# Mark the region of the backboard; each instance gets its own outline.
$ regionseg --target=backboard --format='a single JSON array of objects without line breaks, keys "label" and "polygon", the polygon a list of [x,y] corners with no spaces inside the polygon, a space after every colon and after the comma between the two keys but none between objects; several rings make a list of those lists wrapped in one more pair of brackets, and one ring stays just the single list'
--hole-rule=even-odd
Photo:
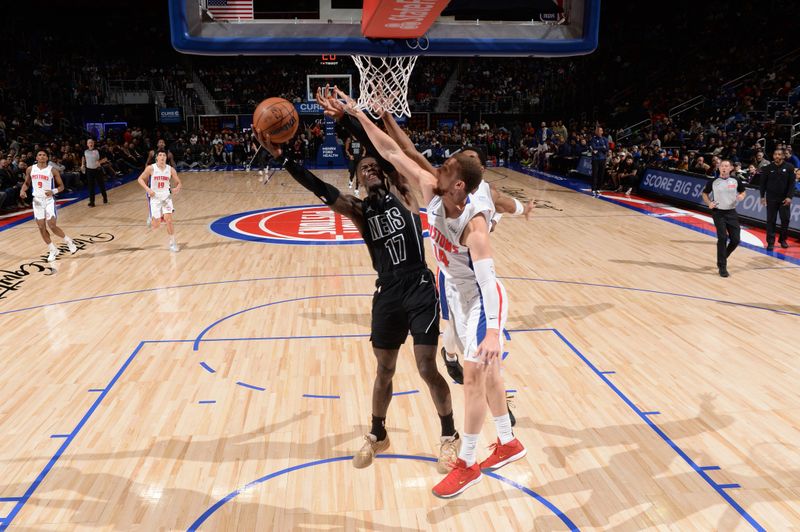
[{"label": "backboard", "polygon": [[429,55],[434,56],[565,56],[587,54],[597,47],[600,0],[499,0],[495,2],[474,0],[452,0],[423,38],[411,40],[377,40],[364,38],[361,32],[362,0],[295,0],[291,2],[268,0],[168,0],[173,47],[182,52],[207,55],[312,55],[325,54],[387,56]]}]

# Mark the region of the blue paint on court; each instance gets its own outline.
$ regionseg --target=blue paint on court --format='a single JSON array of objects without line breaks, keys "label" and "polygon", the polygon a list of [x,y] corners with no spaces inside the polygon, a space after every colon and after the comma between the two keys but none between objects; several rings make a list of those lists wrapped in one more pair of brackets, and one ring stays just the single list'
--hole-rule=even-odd
[{"label": "blue paint on court", "polygon": [[200,404],[214,404],[218,401],[214,400],[201,400],[197,402]]},{"label": "blue paint on court", "polygon": [[305,398],[326,399],[340,399],[340,395],[329,395],[307,394],[303,394],[304,399]]},{"label": "blue paint on court", "polygon": [[400,396],[414,394],[419,393],[419,390],[411,390],[407,391],[397,392],[392,393],[392,396]]},{"label": "blue paint on court", "polygon": [[240,386],[258,391],[264,391],[267,389],[266,388],[246,383],[245,383],[241,381],[237,381],[236,384]]},{"label": "blue paint on court", "polygon": [[199,365],[208,372],[213,374],[213,373],[217,372],[212,368],[207,364],[207,363],[203,361],[204,362],[200,362]]},{"label": "blue paint on court", "polygon": [[[343,456],[318,460],[297,465],[271,473],[248,483],[244,486],[230,493],[215,503],[202,513],[188,528],[188,532],[194,532],[201,526],[220,508],[243,493],[274,478],[307,468],[339,462],[352,460],[353,456]],[[523,492],[542,504],[555,515],[572,531],[579,531],[578,527],[560,510],[553,504],[543,497],[532,490],[496,473],[484,473],[490,477],[503,482]],[[391,454],[377,454],[376,459],[392,459],[422,461],[435,463],[438,459],[426,456]]]}]

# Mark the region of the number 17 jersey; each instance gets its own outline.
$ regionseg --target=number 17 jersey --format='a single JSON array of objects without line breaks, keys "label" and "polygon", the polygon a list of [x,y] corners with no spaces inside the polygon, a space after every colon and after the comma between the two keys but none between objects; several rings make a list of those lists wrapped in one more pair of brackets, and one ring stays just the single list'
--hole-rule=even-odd
[{"label": "number 17 jersey", "polygon": [[382,198],[366,198],[362,200],[362,211],[366,226],[363,237],[371,255],[373,266],[378,274],[417,270],[426,266],[422,241],[422,227],[420,216],[412,212],[395,196],[390,191]]}]

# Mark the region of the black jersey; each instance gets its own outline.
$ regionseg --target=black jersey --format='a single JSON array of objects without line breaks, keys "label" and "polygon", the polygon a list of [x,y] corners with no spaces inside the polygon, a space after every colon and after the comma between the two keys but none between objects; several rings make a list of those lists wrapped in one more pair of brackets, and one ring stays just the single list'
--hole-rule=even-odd
[{"label": "black jersey", "polygon": [[355,139],[351,139],[350,148],[351,152],[357,160],[361,154],[361,142],[358,140],[354,138]]},{"label": "black jersey", "polygon": [[387,192],[383,198],[372,199],[368,197],[362,200],[362,210],[365,222],[365,232],[363,236],[371,255],[373,266],[378,274],[415,270],[421,268],[427,268],[424,257],[421,219],[418,213],[412,213],[393,193]]}]

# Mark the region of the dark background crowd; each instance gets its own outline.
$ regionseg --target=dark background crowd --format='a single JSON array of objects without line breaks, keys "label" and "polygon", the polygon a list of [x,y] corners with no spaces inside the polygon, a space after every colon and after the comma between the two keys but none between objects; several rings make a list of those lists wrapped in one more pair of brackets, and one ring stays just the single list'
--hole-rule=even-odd
[{"label": "dark background crowd", "polygon": [[[436,163],[462,145],[485,145],[492,164],[515,164],[561,173],[574,169],[581,154],[586,154],[596,126],[601,124],[611,147],[606,161],[607,189],[633,188],[644,166],[654,166],[713,176],[721,159],[730,159],[745,182],[757,185],[761,168],[770,162],[775,148],[785,149],[787,162],[800,167],[796,152],[800,131],[800,41],[793,37],[793,18],[775,15],[793,8],[789,0],[778,0],[767,7],[755,2],[730,3],[714,0],[702,3],[678,2],[656,19],[643,20],[634,12],[612,1],[605,6],[598,51],[585,57],[541,59],[420,58],[409,85],[409,101],[414,114],[405,127],[418,148]],[[322,64],[319,57],[200,57],[177,54],[170,46],[167,24],[152,25],[152,9],[167,15],[164,1],[147,0],[137,8],[118,6],[106,11],[103,23],[86,28],[85,10],[99,9],[93,2],[78,0],[69,4],[45,5],[70,31],[56,40],[46,25],[8,25],[0,35],[0,66],[5,74],[0,79],[0,209],[21,207],[18,192],[26,167],[33,163],[36,151],[45,147],[71,190],[86,186],[80,160],[88,137],[99,135],[87,131],[87,122],[124,122],[98,138],[105,178],[112,181],[141,170],[159,138],[165,141],[179,170],[248,165],[257,149],[248,131],[219,120],[205,120],[202,116],[248,114],[266,96],[281,96],[298,103],[306,98],[306,73],[358,75],[348,57],[334,65]],[[318,117],[307,117],[287,149],[312,162],[324,135]],[[153,117],[156,107],[181,107],[184,121],[176,125],[159,124]],[[628,30],[649,37],[633,47]],[[142,105],[130,105],[131,94],[145,100]]]}]

